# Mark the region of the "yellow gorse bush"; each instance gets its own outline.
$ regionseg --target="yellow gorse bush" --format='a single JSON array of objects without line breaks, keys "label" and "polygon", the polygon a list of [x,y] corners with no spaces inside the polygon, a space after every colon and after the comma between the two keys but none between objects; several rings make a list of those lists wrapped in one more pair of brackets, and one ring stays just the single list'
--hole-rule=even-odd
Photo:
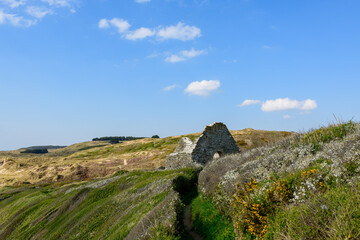
[{"label": "yellow gorse bush", "polygon": [[270,185],[268,190],[260,189],[259,183],[253,178],[248,182],[237,186],[236,194],[234,194],[232,204],[234,212],[234,226],[240,240],[243,234],[250,234],[257,239],[263,239],[268,230],[268,215],[272,214],[274,210],[279,203],[283,204],[288,203],[292,195],[292,191],[287,185],[286,180],[278,180],[272,179],[272,184]]},{"label": "yellow gorse bush", "polygon": [[285,180],[280,180],[277,182],[275,182],[271,189],[268,189],[266,195],[266,200],[270,201],[271,202],[279,202],[284,203],[288,202],[291,196],[291,192],[287,185]]},{"label": "yellow gorse bush", "polygon": [[251,194],[253,194],[256,189],[260,189],[258,184],[253,177],[250,182],[242,185],[238,185],[236,194],[233,195],[234,199],[233,198],[232,204],[234,211],[234,226],[238,235],[240,235],[242,231],[246,231],[252,235],[262,239],[267,231],[267,215],[266,206],[261,202],[256,202],[251,198]]},{"label": "yellow gorse bush", "polygon": [[311,170],[306,170],[302,171],[301,176],[303,178],[308,178],[313,177],[320,173],[321,172],[317,169],[309,169]]}]

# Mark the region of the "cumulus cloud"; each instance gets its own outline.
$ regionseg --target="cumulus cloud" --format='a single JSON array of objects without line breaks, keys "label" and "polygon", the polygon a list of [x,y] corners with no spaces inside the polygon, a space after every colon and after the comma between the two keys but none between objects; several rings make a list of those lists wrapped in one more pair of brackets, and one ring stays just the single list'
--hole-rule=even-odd
[{"label": "cumulus cloud", "polygon": [[[242,107],[253,105],[256,104],[261,104],[261,110],[264,112],[285,111],[290,110],[299,110],[301,114],[306,113],[310,113],[310,111],[316,109],[318,106],[315,100],[309,99],[308,99],[301,101],[297,100],[293,100],[289,98],[277,98],[279,99],[262,101],[258,100],[244,100],[243,103],[242,103],[237,106]],[[292,116],[288,115],[284,115],[284,119],[288,119]]]},{"label": "cumulus cloud", "polygon": [[77,0],[37,0],[39,1],[31,0],[0,0],[0,24],[9,24],[18,27],[28,27],[38,23],[42,19],[47,15],[51,15],[58,12],[62,9],[66,9],[66,11],[75,12],[75,5]]},{"label": "cumulus cloud", "polygon": [[135,0],[135,2],[140,3],[144,3],[152,1],[150,0]]},{"label": "cumulus cloud", "polygon": [[237,106],[242,107],[258,104],[262,102],[260,100],[256,100],[246,99],[248,100],[244,100],[243,103],[242,103]]},{"label": "cumulus cloud", "polygon": [[185,25],[181,22],[180,21],[177,25],[165,27],[158,30],[157,35],[160,39],[175,39],[185,41],[191,40],[201,36],[201,30],[198,28],[194,26]]},{"label": "cumulus cloud", "polygon": [[155,35],[155,31],[152,30],[148,28],[147,28],[142,27],[134,31],[129,33],[126,35],[126,39],[130,40],[134,40],[143,39],[148,37],[153,36]]},{"label": "cumulus cloud", "polygon": [[185,61],[191,58],[193,58],[202,54],[204,54],[207,52],[204,50],[196,50],[193,48],[189,50],[184,50],[182,51],[178,54],[173,54],[170,56],[165,58],[165,61],[173,63]]},{"label": "cumulus cloud", "polygon": [[170,56],[165,58],[166,63],[167,62],[174,63],[179,62],[186,61],[186,58],[173,54],[171,55]]},{"label": "cumulus cloud", "polygon": [[220,86],[220,81],[216,80],[204,80],[202,81],[195,81],[190,83],[184,91],[186,93],[190,95],[207,96],[208,96],[213,92],[217,90]]},{"label": "cumulus cloud", "polygon": [[110,19],[102,18],[98,23],[98,27],[102,29],[105,29],[110,27],[111,26],[115,28],[116,28],[119,33],[124,33],[129,29],[131,25],[125,20],[124,19],[114,18]]},{"label": "cumulus cloud", "polygon": [[98,23],[98,27],[102,29],[109,28],[110,26],[110,25],[107,19],[101,19]]},{"label": "cumulus cloud", "polygon": [[313,110],[317,108],[317,104],[315,100],[308,99],[303,101],[293,100],[292,100],[288,98],[277,98],[279,99],[272,100],[268,100],[263,103],[261,107],[262,111],[267,112],[279,111],[290,110],[301,110],[306,111]]},{"label": "cumulus cloud", "polygon": [[178,88],[177,84],[174,84],[163,88],[164,91],[170,91],[176,88],[177,86]]},{"label": "cumulus cloud", "polygon": [[110,24],[116,28],[117,28],[118,32],[121,33],[122,33],[126,31],[130,28],[130,25],[126,20],[115,18],[112,19],[107,21],[110,23]]}]

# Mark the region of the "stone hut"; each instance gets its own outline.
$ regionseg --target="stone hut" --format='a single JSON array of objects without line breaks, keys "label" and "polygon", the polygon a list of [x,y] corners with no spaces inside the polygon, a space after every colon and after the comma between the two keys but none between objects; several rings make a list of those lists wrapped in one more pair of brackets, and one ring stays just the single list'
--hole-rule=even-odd
[{"label": "stone hut", "polygon": [[217,158],[225,154],[239,153],[239,149],[235,141],[226,126],[226,125],[220,122],[217,122],[205,127],[203,132],[200,137],[193,142],[189,138],[185,137],[180,140],[175,152],[169,155],[166,160],[165,169],[176,169],[188,167],[201,167],[214,158]]}]

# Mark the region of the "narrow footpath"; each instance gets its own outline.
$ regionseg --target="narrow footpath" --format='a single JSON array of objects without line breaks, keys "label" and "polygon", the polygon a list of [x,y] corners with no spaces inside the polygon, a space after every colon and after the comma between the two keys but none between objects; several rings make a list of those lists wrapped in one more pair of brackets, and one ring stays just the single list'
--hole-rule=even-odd
[{"label": "narrow footpath", "polygon": [[203,240],[203,238],[197,233],[195,231],[193,227],[193,224],[191,220],[191,205],[187,205],[185,206],[184,217],[184,221],[185,229],[191,237],[195,240]]}]

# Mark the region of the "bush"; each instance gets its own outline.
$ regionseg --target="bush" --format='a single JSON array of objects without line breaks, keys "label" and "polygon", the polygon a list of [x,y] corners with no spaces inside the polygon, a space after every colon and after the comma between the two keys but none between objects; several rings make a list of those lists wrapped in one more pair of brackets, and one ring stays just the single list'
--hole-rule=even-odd
[{"label": "bush", "polygon": [[150,138],[161,138],[157,135],[154,135]]}]

